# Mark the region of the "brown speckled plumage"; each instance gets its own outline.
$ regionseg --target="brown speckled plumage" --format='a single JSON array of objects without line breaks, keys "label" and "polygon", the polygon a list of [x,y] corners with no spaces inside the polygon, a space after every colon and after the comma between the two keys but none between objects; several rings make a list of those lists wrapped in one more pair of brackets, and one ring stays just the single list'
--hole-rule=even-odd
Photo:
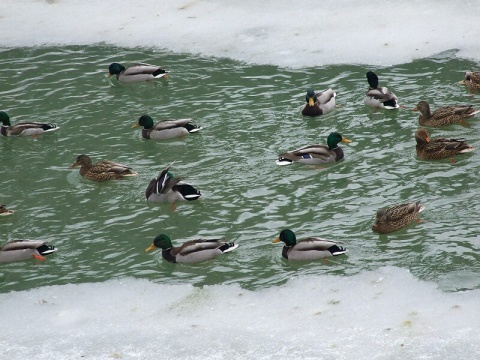
[{"label": "brown speckled plumage", "polygon": [[81,166],[80,171],[79,170],[80,175],[88,179],[99,182],[116,179],[121,179],[128,176],[132,176],[139,175],[130,168],[130,167],[120,164],[106,160],[98,162],[93,165],[89,156],[85,155],[79,155],[76,160],[74,164],[69,167],[74,168],[79,165]]},{"label": "brown speckled plumage", "polygon": [[460,138],[458,139],[436,138],[431,139],[427,130],[422,128],[417,130],[415,134],[416,144],[416,152],[418,157],[425,160],[436,160],[450,157],[453,162],[454,155],[473,151],[475,148],[466,143],[465,139]]},{"label": "brown speckled plumage", "polygon": [[384,208],[377,211],[375,222],[372,226],[372,231],[382,234],[393,232],[408,225],[413,221],[419,221],[419,213],[425,209],[424,205],[419,201],[407,203],[398,204],[388,208]]},{"label": "brown speckled plumage", "polygon": [[480,111],[476,109],[471,105],[445,106],[439,108],[432,112],[428,103],[421,100],[413,110],[422,112],[418,119],[421,126],[431,126],[436,127],[459,123],[464,125],[468,125],[465,120],[472,117]]}]

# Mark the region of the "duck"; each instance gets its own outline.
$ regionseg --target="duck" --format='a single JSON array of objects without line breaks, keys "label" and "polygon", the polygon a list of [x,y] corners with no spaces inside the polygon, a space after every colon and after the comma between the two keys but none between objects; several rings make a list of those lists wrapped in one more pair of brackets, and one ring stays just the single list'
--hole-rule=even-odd
[{"label": "duck", "polygon": [[282,242],[285,244],[282,251],[282,257],[288,260],[295,261],[304,261],[317,260],[344,254],[348,251],[345,247],[339,246],[337,242],[316,237],[310,237],[297,241],[295,233],[289,229],[283,229],[278,236],[272,243]]},{"label": "duck", "polygon": [[194,264],[210,260],[211,260],[218,256],[234,250],[239,246],[232,242],[225,242],[224,239],[219,238],[213,239],[198,239],[185,242],[180,246],[176,247],[172,246],[172,242],[168,235],[164,234],[158,234],[151,245],[144,252],[149,252],[157,248],[162,249],[162,258],[171,263]]},{"label": "duck", "polygon": [[364,99],[365,104],[374,108],[380,108],[389,110],[393,110],[399,108],[398,100],[395,94],[386,88],[388,87],[379,86],[378,76],[373,72],[369,70],[366,74],[367,80],[369,84],[369,88]]},{"label": "duck", "polygon": [[4,204],[0,205],[0,216],[5,216],[10,215],[14,213],[15,212],[6,208],[6,205],[2,205]]},{"label": "duck", "polygon": [[467,143],[465,139],[461,138],[456,139],[438,138],[430,138],[427,130],[423,128],[417,130],[415,134],[416,144],[416,152],[418,157],[425,160],[436,160],[449,157],[452,162],[455,162],[454,155],[458,154],[467,153],[473,151],[475,148]]},{"label": "duck", "polygon": [[315,93],[314,89],[308,88],[306,96],[306,104],[302,111],[302,115],[307,116],[314,117],[324,115],[333,110],[336,106],[336,93],[330,88],[319,93]]},{"label": "duck", "polygon": [[110,161],[106,160],[100,161],[92,165],[92,161],[90,157],[86,155],[79,155],[76,159],[75,163],[68,167],[72,169],[80,165],[80,175],[90,180],[100,182],[111,180],[122,179],[126,177],[139,175],[138,173],[133,171],[130,167]]},{"label": "duck", "polygon": [[380,234],[390,233],[398,230],[408,225],[413,221],[422,222],[419,218],[419,214],[426,208],[420,201],[415,201],[395,205],[390,207],[379,209],[376,214],[376,218],[372,226],[372,230]]},{"label": "duck", "polygon": [[45,255],[49,255],[57,250],[53,247],[55,246],[47,245],[46,241],[38,240],[13,240],[3,245],[0,249],[0,263],[7,263],[11,262],[27,260],[33,258],[42,261],[46,260]]},{"label": "duck", "polygon": [[199,131],[203,128],[191,123],[192,119],[190,118],[174,120],[164,120],[159,122],[154,125],[153,119],[147,115],[143,115],[138,119],[137,123],[132,126],[132,129],[143,125],[142,137],[146,139],[151,139],[158,140],[169,139],[178,137],[182,137],[187,134],[194,133]]},{"label": "duck", "polygon": [[197,200],[201,195],[200,191],[199,191],[191,185],[183,181],[179,178],[175,178],[173,174],[169,170],[173,164],[170,164],[155,178],[151,180],[146,190],[145,194],[147,201],[156,202],[166,202],[173,203],[178,200],[181,201],[190,201]]},{"label": "duck", "polygon": [[465,120],[472,117],[480,111],[476,109],[471,105],[445,106],[439,108],[432,112],[431,112],[429,103],[425,101],[420,101],[413,110],[422,112],[418,119],[420,125],[425,126],[438,127],[458,123],[468,127],[470,125]]},{"label": "duck", "polygon": [[55,131],[61,129],[57,125],[52,123],[36,122],[23,122],[12,125],[11,124],[9,115],[5,111],[0,111],[0,121],[2,124],[0,130],[1,135],[6,136],[35,136]]},{"label": "duck", "polygon": [[480,72],[479,72],[468,71],[464,73],[464,80],[460,81],[461,84],[465,85],[469,93],[473,94],[477,92],[480,92]]},{"label": "duck", "polygon": [[118,63],[112,63],[109,67],[109,73],[108,77],[115,76],[120,81],[126,83],[149,81],[165,77],[166,79],[168,72],[158,66],[143,63],[135,64],[127,68],[122,65]]},{"label": "duck", "polygon": [[313,145],[308,145],[295,150],[290,151],[280,154],[278,160],[276,161],[277,165],[288,165],[294,162],[309,165],[316,165],[334,163],[344,158],[344,154],[342,149],[337,145],[341,142],[350,144],[351,140],[344,138],[339,132],[332,132],[327,138],[327,145],[321,145],[317,144]]}]

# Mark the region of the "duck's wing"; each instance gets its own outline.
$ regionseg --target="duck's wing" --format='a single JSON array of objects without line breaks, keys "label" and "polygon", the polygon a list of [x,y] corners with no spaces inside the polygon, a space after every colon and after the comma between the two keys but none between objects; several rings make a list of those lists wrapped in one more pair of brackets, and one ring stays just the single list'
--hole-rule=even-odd
[{"label": "duck's wing", "polygon": [[462,138],[454,138],[450,139],[444,138],[435,138],[430,141],[425,148],[426,151],[436,152],[444,150],[447,151],[453,151],[460,152],[466,149],[473,148],[466,143],[466,139]]},{"label": "duck's wing", "polygon": [[133,171],[131,167],[121,164],[107,160],[103,160],[98,162],[92,166],[89,170],[89,172],[97,174],[104,173],[113,173],[121,175],[137,175],[137,173]]},{"label": "duck's wing", "polygon": [[377,218],[381,221],[397,221],[401,219],[406,216],[410,216],[416,213],[419,213],[424,210],[425,206],[418,201],[415,202],[400,204],[393,206],[389,208],[383,209],[378,210],[377,214]]},{"label": "duck's wing", "polygon": [[24,134],[39,134],[48,131],[56,130],[58,128],[57,125],[48,123],[38,122],[22,122],[24,123],[19,123],[12,126],[8,127],[8,133],[15,136]]},{"label": "duck's wing", "polygon": [[151,65],[147,64],[136,64],[127,68],[122,74],[128,76],[135,75],[148,74],[152,75],[156,72],[157,72],[162,69],[158,66]]},{"label": "duck's wing", "polygon": [[327,146],[323,145],[315,144],[317,145],[308,145],[298,149],[284,153],[279,155],[280,158],[285,158],[292,161],[297,161],[306,157],[306,156],[318,158],[327,161],[332,155],[331,151]]},{"label": "duck's wing", "polygon": [[332,99],[335,99],[336,95],[336,93],[330,88],[316,94],[317,101],[316,101],[318,105],[326,104],[332,101]]},{"label": "duck's wing", "polygon": [[179,247],[173,247],[171,251],[172,255],[181,255],[183,256],[197,252],[212,250],[217,249],[225,243],[224,239],[220,238],[215,239],[199,239],[188,241],[184,243]]},{"label": "duck's wing", "polygon": [[155,125],[153,129],[157,131],[158,131],[175,128],[179,127],[183,127],[192,121],[192,119],[190,118],[184,118],[186,119],[170,120],[164,120],[159,122]]},{"label": "duck's wing", "polygon": [[336,242],[329,240],[321,238],[315,237],[308,237],[297,242],[297,243],[294,247],[296,251],[309,251],[314,250],[323,251],[328,249],[332,246],[337,244]]},{"label": "duck's wing", "polygon": [[168,172],[171,166],[170,165],[160,173],[158,177],[152,179],[147,188],[146,193],[147,199],[152,193],[159,194],[165,194],[169,192],[172,188],[178,184],[182,180],[179,178],[173,178],[173,179],[168,176]]},{"label": "duck's wing", "polygon": [[366,96],[371,98],[377,100],[385,105],[385,107],[389,107],[396,108],[400,106],[397,103],[397,98],[395,94],[386,87],[378,87],[376,88],[370,88],[367,92]]},{"label": "duck's wing", "polygon": [[13,251],[17,250],[34,249],[41,246],[45,244],[45,241],[39,240],[14,240],[5,244],[1,249],[1,251]]}]

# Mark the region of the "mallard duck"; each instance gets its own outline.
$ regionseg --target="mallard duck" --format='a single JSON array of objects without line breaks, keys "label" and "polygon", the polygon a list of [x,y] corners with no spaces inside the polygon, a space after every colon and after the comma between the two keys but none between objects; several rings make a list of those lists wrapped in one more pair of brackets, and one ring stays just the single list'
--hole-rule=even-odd
[{"label": "mallard duck", "polygon": [[370,86],[364,99],[364,103],[369,106],[376,108],[380,108],[390,110],[399,108],[398,100],[393,92],[389,91],[387,87],[379,86],[378,76],[373,72],[369,70],[366,75],[369,85]]},{"label": "mallard duck", "polygon": [[224,239],[200,239],[187,241],[178,247],[173,247],[171,240],[166,234],[160,234],[154,239],[153,244],[144,251],[148,252],[158,248],[162,249],[162,258],[172,263],[176,263],[193,264],[213,259],[217,256],[231,251],[237,248],[239,245],[232,242],[225,242]]},{"label": "mallard duck", "polygon": [[106,160],[97,162],[98,163],[92,164],[91,158],[86,155],[79,155],[73,165],[69,166],[70,170],[80,165],[80,175],[88,179],[99,182],[116,179],[122,179],[125,177],[138,175],[138,173],[134,172],[130,167],[110,161]]},{"label": "mallard duck", "polygon": [[142,134],[143,138],[148,139],[160,140],[181,137],[187,134],[197,132],[203,128],[201,128],[191,123],[191,119],[165,120],[161,121],[154,125],[153,119],[147,115],[142,115],[136,124],[131,127],[134,128],[143,126]]},{"label": "mallard duck", "polygon": [[420,125],[436,127],[459,123],[468,126],[465,120],[472,117],[480,111],[476,109],[471,105],[445,106],[439,108],[432,112],[431,112],[429,104],[425,101],[420,101],[413,110],[422,112],[418,119]]},{"label": "mallard duck", "polygon": [[480,72],[473,72],[469,71],[464,73],[464,81],[463,79],[460,83],[464,84],[470,93],[473,94],[477,92],[480,92]]},{"label": "mallard duck", "polygon": [[201,193],[191,185],[183,181],[179,178],[175,178],[173,174],[169,171],[171,166],[170,165],[160,173],[159,176],[151,180],[147,188],[145,193],[147,201],[160,202],[168,202],[173,203],[178,200],[186,200],[191,201],[200,198]]},{"label": "mallard duck", "polygon": [[416,143],[416,152],[418,157],[425,160],[436,160],[450,157],[451,161],[454,162],[454,155],[473,151],[475,148],[466,143],[466,140],[461,138],[457,139],[437,138],[430,138],[427,130],[422,128],[416,131],[415,135]]},{"label": "mallard duck", "polygon": [[14,213],[14,211],[7,209],[5,205],[0,205],[0,216],[5,216],[10,215]]},{"label": "mallard duck", "polygon": [[313,117],[326,114],[334,109],[336,105],[336,93],[330,88],[324,91],[319,93],[315,93],[315,91],[311,88],[307,90],[306,100],[306,104],[302,111],[302,115],[307,116]]},{"label": "mallard duck", "polygon": [[398,204],[388,208],[379,209],[376,214],[376,218],[372,227],[372,231],[382,234],[393,232],[408,225],[413,221],[420,222],[419,217],[419,213],[423,211],[426,207],[419,201],[400,204]]},{"label": "mallard duck", "polygon": [[43,261],[45,260],[44,254],[45,255],[51,254],[57,250],[53,246],[47,245],[45,241],[37,240],[15,240],[7,243],[0,248],[0,263],[6,263],[10,262],[27,260],[33,258]]},{"label": "mallard duck", "polygon": [[287,165],[296,162],[309,165],[315,165],[331,163],[341,160],[344,156],[343,150],[337,145],[341,142],[348,143],[352,141],[343,137],[340,133],[334,132],[327,137],[327,146],[323,145],[308,145],[298,149],[284,153],[279,155],[279,159],[275,162],[279,165]]},{"label": "mallard duck", "polygon": [[285,244],[282,251],[282,255],[285,259],[295,261],[301,261],[316,260],[334,256],[341,255],[347,252],[346,248],[339,246],[336,242],[316,237],[310,237],[300,240],[297,242],[295,233],[289,229],[285,229],[280,232],[280,236],[271,242],[273,243],[284,242]]},{"label": "mallard duck", "polygon": [[6,112],[0,111],[0,122],[3,124],[0,128],[0,133],[4,136],[20,136],[39,135],[50,132],[55,131],[60,129],[57,125],[52,123],[34,122],[23,122],[13,125],[11,125],[9,116]]},{"label": "mallard duck", "polygon": [[127,83],[148,81],[161,78],[166,76],[168,72],[158,66],[146,64],[139,63],[126,68],[122,65],[118,63],[112,63],[109,67],[109,73],[108,77],[115,75],[119,81]]}]

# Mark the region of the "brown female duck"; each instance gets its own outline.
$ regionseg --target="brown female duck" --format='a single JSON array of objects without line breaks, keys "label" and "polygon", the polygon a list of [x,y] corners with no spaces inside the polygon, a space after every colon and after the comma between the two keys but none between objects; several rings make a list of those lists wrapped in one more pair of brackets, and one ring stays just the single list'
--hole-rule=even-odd
[{"label": "brown female duck", "polygon": [[106,160],[97,162],[98,163],[93,164],[89,156],[85,155],[79,155],[76,160],[74,164],[69,167],[70,169],[74,168],[79,165],[81,166],[80,171],[80,175],[88,179],[99,182],[108,181],[106,180],[122,179],[125,177],[138,175],[138,173],[134,172],[130,167],[110,161]]},{"label": "brown female duck", "polygon": [[420,125],[438,127],[458,123],[465,126],[469,126],[465,120],[472,117],[480,111],[476,109],[471,105],[445,106],[439,108],[432,112],[431,112],[429,104],[425,101],[420,101],[412,111],[420,111],[421,115],[418,118]]},{"label": "brown female duck", "polygon": [[418,157],[425,160],[436,160],[449,157],[452,162],[455,162],[454,155],[458,154],[467,153],[473,151],[475,148],[466,143],[465,139],[460,138],[456,139],[438,138],[430,138],[427,130],[422,128],[416,131],[415,135],[416,143],[416,152]]},{"label": "brown female duck", "polygon": [[376,218],[372,227],[372,231],[382,234],[393,232],[409,224],[414,221],[421,222],[419,219],[419,213],[423,211],[426,207],[419,201],[406,203],[398,204],[388,208],[379,209],[376,214]]}]

